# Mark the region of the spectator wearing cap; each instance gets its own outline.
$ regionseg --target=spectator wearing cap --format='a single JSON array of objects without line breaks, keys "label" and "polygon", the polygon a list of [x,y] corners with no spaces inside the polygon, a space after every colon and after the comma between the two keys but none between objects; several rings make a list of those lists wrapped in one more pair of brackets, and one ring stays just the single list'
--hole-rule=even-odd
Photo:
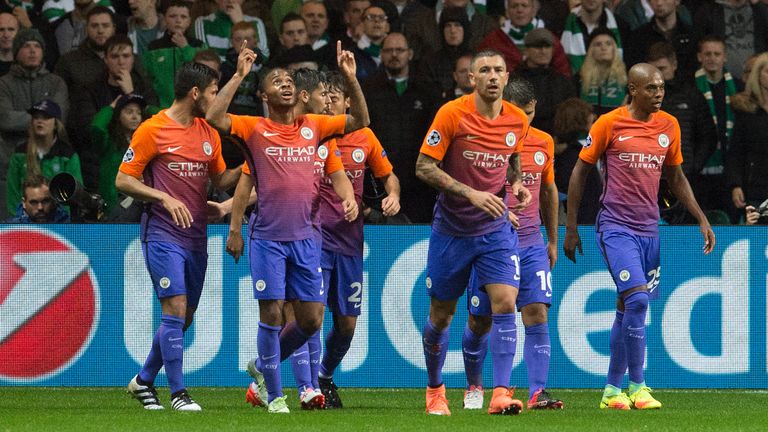
[{"label": "spectator wearing cap", "polygon": [[16,17],[9,13],[0,13],[0,76],[6,75],[14,61],[13,48],[13,41],[19,29],[19,23]]},{"label": "spectator wearing cap", "polygon": [[362,33],[352,50],[355,57],[357,68],[356,72],[357,78],[361,81],[374,74],[381,63],[381,50],[383,41],[390,29],[388,16],[383,8],[374,3],[363,11],[362,18]]},{"label": "spectator wearing cap", "polygon": [[45,177],[39,175],[35,176],[27,177],[22,186],[23,191],[21,204],[17,208],[15,216],[5,222],[7,223],[66,223],[70,222],[70,216],[53,198],[50,191],[48,181]]},{"label": "spectator wearing cap", "polygon": [[552,66],[553,49],[556,39],[553,33],[545,28],[536,28],[527,33],[524,39],[525,48],[523,49],[524,60],[514,73],[528,80],[534,86],[537,103],[536,108],[536,115],[532,123],[533,126],[552,134],[554,117],[558,105],[568,98],[577,96],[572,80],[565,77],[555,71]]},{"label": "spectator wearing cap", "polygon": [[603,27],[594,30],[590,35],[586,56],[579,72],[579,89],[581,98],[592,105],[594,113],[598,116],[610,111],[626,102],[627,71],[620,55],[614,32],[607,28]]},{"label": "spectator wearing cap", "polygon": [[[507,16],[500,29],[494,31],[485,37],[477,49],[492,49],[500,52],[504,58],[509,72],[513,73],[523,60],[524,40],[526,34],[534,29],[545,27],[545,22],[540,18],[535,16],[536,10],[534,0],[507,0]],[[571,69],[562,46],[556,39],[553,46],[552,68],[556,71],[567,78],[571,78]]]},{"label": "spectator wearing cap", "polygon": [[[68,107],[68,93],[66,85],[60,77],[49,72],[44,66],[43,60],[45,44],[41,35],[36,29],[22,29],[17,33],[12,46],[14,61],[8,73],[0,78],[0,134],[2,138],[0,146],[0,183],[4,179],[7,172],[10,157],[14,150],[14,146],[24,139],[27,135],[31,117],[27,109],[39,100],[49,99],[55,102],[60,109],[65,115]],[[1,186],[0,193],[5,191],[4,185]]]},{"label": "spectator wearing cap", "polygon": [[566,20],[565,27],[561,37],[561,42],[570,63],[573,76],[578,74],[585,59],[588,47],[590,34],[597,28],[609,29],[615,42],[619,59],[623,59],[622,42],[620,34],[624,26],[623,21],[621,30],[613,13],[608,9],[604,0],[582,0],[581,5],[573,8]]},{"label": "spectator wearing cap", "polygon": [[30,118],[28,125],[28,134],[25,140],[17,146],[9,161],[6,188],[6,209],[9,214],[14,214],[22,199],[23,183],[28,176],[41,175],[49,180],[61,172],[67,172],[82,183],[82,178],[79,158],[67,141],[67,136],[62,120],[62,110],[56,102],[47,99],[35,103],[28,111]]},{"label": "spectator wearing cap", "polygon": [[110,104],[105,106],[94,116],[90,129],[92,137],[93,149],[97,154],[99,159],[98,192],[105,201],[105,214],[109,216],[118,206],[118,193],[115,186],[115,179],[120,164],[134,132],[145,118],[143,114],[147,104],[146,100],[141,96],[136,94],[119,95]]},{"label": "spectator wearing cap", "polygon": [[414,50],[414,56],[417,60],[424,56],[441,48],[443,37],[440,26],[440,18],[444,8],[456,7],[465,9],[469,22],[469,35],[467,41],[469,50],[475,50],[484,38],[484,37],[500,27],[497,19],[478,11],[475,5],[469,0],[438,0],[434,7],[427,7],[420,1],[414,0],[408,2],[400,14],[400,20],[403,30]]},{"label": "spectator wearing cap", "polygon": [[440,85],[443,99],[447,100],[455,98],[454,89],[456,84],[453,78],[453,72],[458,58],[468,52],[468,41],[470,37],[469,30],[469,20],[464,8],[444,8],[440,18],[440,28],[442,36],[442,45],[438,50],[424,56],[418,63],[418,73]]}]

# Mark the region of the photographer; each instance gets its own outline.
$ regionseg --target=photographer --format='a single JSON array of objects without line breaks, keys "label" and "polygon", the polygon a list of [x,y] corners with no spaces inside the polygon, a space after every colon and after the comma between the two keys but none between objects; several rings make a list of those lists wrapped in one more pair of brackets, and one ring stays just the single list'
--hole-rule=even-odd
[{"label": "photographer", "polygon": [[16,215],[7,221],[9,223],[66,223],[70,222],[70,217],[68,213],[58,205],[51,195],[49,188],[48,182],[42,175],[34,175],[26,179],[23,184],[23,195],[21,203],[16,211]]},{"label": "photographer", "polygon": [[757,208],[756,207],[749,205],[746,206],[745,223],[747,225],[768,225],[768,200],[766,200]]}]

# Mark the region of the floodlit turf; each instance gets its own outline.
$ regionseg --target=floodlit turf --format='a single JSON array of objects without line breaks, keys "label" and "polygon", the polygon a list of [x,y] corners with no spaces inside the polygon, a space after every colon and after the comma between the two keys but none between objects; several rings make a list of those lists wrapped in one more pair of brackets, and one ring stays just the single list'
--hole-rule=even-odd
[{"label": "floodlit turf", "polygon": [[[665,404],[662,410],[621,412],[598,409],[600,390],[553,390],[552,394],[565,400],[565,409],[561,411],[524,411],[519,416],[493,417],[478,411],[461,410],[462,390],[450,389],[448,395],[453,416],[446,418],[424,415],[424,391],[417,389],[342,389],[341,394],[346,407],[342,410],[305,412],[300,410],[295,391],[289,393],[289,406],[292,411],[289,415],[268,414],[264,409],[253,408],[244,402],[244,388],[193,388],[189,391],[205,410],[201,413],[180,413],[167,409],[161,412],[146,412],[120,388],[34,388],[0,387],[0,431],[128,430],[135,431],[251,431],[268,432],[285,430],[306,431],[363,431],[438,430],[442,432],[499,430],[520,431],[652,431],[768,431],[768,393],[756,391],[709,391],[659,390],[653,394]],[[165,406],[169,407],[168,389],[161,389],[160,396]],[[525,402],[526,390],[517,393]],[[486,391],[486,409],[491,392]]]}]

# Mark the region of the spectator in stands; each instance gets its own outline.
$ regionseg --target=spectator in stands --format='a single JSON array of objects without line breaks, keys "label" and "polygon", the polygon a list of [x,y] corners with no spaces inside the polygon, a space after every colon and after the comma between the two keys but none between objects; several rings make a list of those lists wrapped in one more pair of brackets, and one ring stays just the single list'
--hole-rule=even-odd
[{"label": "spectator in stands", "polygon": [[563,101],[571,97],[578,96],[571,80],[566,78],[556,72],[551,66],[554,44],[557,39],[552,32],[545,28],[536,28],[527,33],[524,39],[524,59],[515,74],[526,79],[534,86],[537,103],[536,108],[536,114],[531,125],[551,134],[553,130],[553,124],[556,107]]},{"label": "spectator in stands", "polygon": [[649,3],[654,13],[653,18],[647,23],[634,30],[632,37],[626,40],[625,63],[628,68],[637,63],[645,61],[648,55],[648,50],[655,42],[669,42],[674,48],[679,72],[684,79],[692,82],[694,73],[698,66],[696,56],[695,35],[692,26],[684,22],[679,12],[680,0],[654,0]]},{"label": "spectator in stands", "polygon": [[608,29],[612,35],[616,45],[619,61],[623,58],[622,45],[619,26],[613,13],[608,9],[604,0],[582,0],[581,5],[573,9],[566,20],[565,29],[561,37],[561,41],[570,63],[573,75],[578,75],[587,54],[591,35],[597,28]]},{"label": "spectator in stands", "polygon": [[128,36],[134,44],[134,53],[140,56],[144,54],[149,48],[149,44],[153,41],[161,37],[164,33],[163,19],[159,14],[157,9],[156,0],[131,0],[129,3],[131,11],[131,17],[127,19]]},{"label": "spectator in stands", "polygon": [[7,223],[70,223],[70,215],[62,208],[58,204],[51,195],[48,184],[48,180],[44,177],[40,175],[35,175],[26,178],[22,185],[23,194],[21,203],[18,207],[15,214]]},{"label": "spectator in stands", "polygon": [[[257,61],[252,65],[251,69],[252,73],[248,74],[242,81],[229,107],[228,112],[233,114],[242,115],[263,115],[263,104],[257,93],[259,88],[259,76],[256,72],[261,68],[262,64],[257,57]],[[232,27],[231,44],[233,47],[227,52],[226,60],[221,66],[220,88],[230,81],[237,68],[237,59],[244,40],[248,49],[254,49],[256,41],[254,29],[246,23],[239,23]]]},{"label": "spectator in stands", "polygon": [[363,32],[362,25],[363,27],[363,13],[372,3],[368,0],[346,0],[345,3],[344,13],[345,35],[348,39],[356,44]]},{"label": "spectator in stands", "polygon": [[745,62],[743,69],[742,76],[742,82],[746,83],[748,80],[755,62],[759,54],[755,54],[755,55],[750,56]]},{"label": "spectator in stands", "polygon": [[150,105],[157,106],[157,99],[151,87],[144,78],[135,68],[135,57],[131,40],[126,35],[118,34],[111,37],[106,43],[104,62],[106,66],[106,70],[92,82],[78,88],[71,98],[73,106],[77,106],[77,110],[72,110],[68,123],[68,129],[72,143],[82,159],[84,184],[90,190],[96,190],[98,183],[98,156],[93,150],[91,141],[90,126],[94,116],[101,108],[108,105],[120,95],[137,94],[143,96]]},{"label": "spectator in stands", "polygon": [[0,77],[6,74],[9,70],[14,61],[13,49],[13,41],[19,29],[19,23],[15,16],[9,13],[0,13]]},{"label": "spectator in stands", "polygon": [[383,8],[375,3],[364,10],[362,18],[362,33],[356,44],[352,49],[355,59],[357,67],[357,78],[361,81],[375,73],[381,63],[381,52],[382,42],[389,32],[390,28],[388,16]]},{"label": "spectator in stands", "polygon": [[[543,20],[535,16],[534,0],[507,0],[507,18],[500,28],[487,35],[479,45],[478,49],[493,49],[500,52],[504,57],[509,73],[514,72],[523,60],[524,37],[527,33],[535,28],[542,28],[546,26]],[[567,78],[571,78],[571,69],[562,46],[556,39],[553,49],[552,67],[559,73]]]},{"label": "spectator in stands", "polygon": [[211,49],[198,50],[193,58],[193,62],[205,65],[212,69],[221,74],[221,69],[222,63],[218,55],[215,50]]},{"label": "spectator in stands", "polygon": [[415,166],[421,143],[436,112],[440,99],[439,87],[434,83],[424,80],[411,74],[409,63],[414,56],[403,33],[392,32],[385,38],[382,49],[382,70],[361,84],[368,104],[371,121],[370,126],[379,139],[395,169],[395,173],[400,180],[402,192],[401,197],[402,210],[413,223],[428,223],[431,219],[436,193],[415,177]]},{"label": "spectator in stands", "polygon": [[756,60],[749,80],[746,84],[745,91],[734,96],[732,101],[735,115],[734,133],[726,159],[726,177],[728,185],[731,189],[732,204],[739,209],[743,209],[748,205],[757,207],[765,197],[768,190],[768,134],[768,76],[768,53],[763,53]]},{"label": "spectator in stands", "polygon": [[328,18],[328,12],[324,3],[320,0],[308,0],[300,7],[300,15],[306,24],[308,43],[315,52],[316,61],[329,69],[334,70],[337,68],[336,54],[336,46],[335,41],[331,41],[328,32],[329,19]]},{"label": "spectator in stands", "polygon": [[307,26],[303,18],[299,15],[295,13],[287,13],[280,25],[278,40],[279,44],[275,51],[273,58],[279,55],[286,50],[290,49],[298,45],[304,45],[308,44]]},{"label": "spectator in stands", "polygon": [[112,6],[110,0],[88,1],[90,0],[46,0],[41,9],[43,18],[50,23],[55,23],[69,14],[72,14],[72,20],[81,19],[84,23],[87,10],[82,10],[92,6],[92,2],[96,5],[103,6],[108,8]]},{"label": "spectator in stands", "polygon": [[[578,156],[582,148],[587,145],[587,137],[595,117],[589,104],[578,98],[571,98],[562,102],[556,110],[554,122],[554,135],[558,144],[556,148],[555,167],[555,181],[559,192],[567,195],[570,176],[574,166],[578,160]],[[594,225],[600,206],[600,197],[603,187],[602,179],[598,170],[591,170],[588,176],[577,220],[578,224]]]},{"label": "spectator in stands", "polygon": [[105,7],[95,6],[88,11],[86,26],[86,39],[75,49],[63,55],[57,62],[54,72],[65,80],[71,95],[74,90],[95,80],[105,72],[104,55],[104,47],[108,39],[115,34],[115,23],[113,13]]},{"label": "spectator in stands", "polygon": [[471,61],[473,56],[471,53],[467,53],[457,58],[452,75],[454,83],[454,89],[452,94],[454,98],[470,94],[474,91],[474,85],[469,77]]},{"label": "spectator in stands", "polygon": [[141,56],[144,69],[150,82],[157,96],[160,108],[166,108],[170,106],[174,98],[173,82],[176,71],[186,62],[192,61],[196,53],[204,48],[204,44],[199,40],[186,34],[191,24],[189,2],[182,0],[172,0],[168,4],[163,15],[165,30],[163,36],[149,43],[148,50]]},{"label": "spectator in stands", "polygon": [[627,78],[626,68],[621,58],[615,37],[615,33],[611,30],[603,27],[595,29],[590,35],[586,57],[579,71],[579,89],[581,98],[592,105],[594,113],[599,116],[625,103]]},{"label": "spectator in stands", "polygon": [[401,13],[401,21],[403,25],[403,30],[415,52],[415,58],[420,60],[425,54],[441,49],[443,37],[440,25],[440,12],[446,8],[452,7],[465,9],[469,21],[467,41],[469,50],[475,50],[486,36],[499,28],[498,20],[477,10],[476,5],[469,0],[438,0],[434,7],[426,7],[419,1],[411,1]]},{"label": "spectator in stands", "polygon": [[115,179],[120,164],[134,132],[144,119],[143,113],[146,106],[146,101],[142,96],[134,94],[120,95],[108,105],[103,107],[94,117],[91,126],[93,149],[100,159],[98,181],[98,192],[105,201],[105,214],[109,216],[120,211],[118,200],[119,195],[115,186]]},{"label": "spectator in stands", "polygon": [[249,22],[256,31],[258,54],[266,59],[270,54],[265,24],[259,17],[245,15],[242,10],[243,0],[215,0],[219,10],[209,15],[198,17],[195,21],[195,37],[217,52],[223,61],[227,52],[231,48],[230,39],[232,27],[239,22]]},{"label": "spectator in stands", "polygon": [[49,100],[44,100],[36,103],[28,110],[32,118],[29,122],[28,137],[16,149],[9,162],[6,190],[6,209],[9,214],[15,214],[16,210],[22,199],[24,180],[29,176],[43,175],[48,181],[61,172],[67,172],[82,182],[79,158],[67,141],[67,136],[62,120],[62,110],[56,102]]},{"label": "spectator in stands", "polygon": [[743,64],[751,55],[768,51],[768,7],[761,1],[752,2],[748,0],[724,0],[720,1],[703,2],[694,18],[694,25],[700,37],[708,35],[715,35],[724,41],[728,54],[725,66],[732,73],[734,77],[740,79]]},{"label": "spectator in stands", "polygon": [[681,131],[681,149],[683,157],[683,170],[687,177],[691,178],[703,168],[704,160],[696,155],[697,148],[708,148],[716,146],[717,132],[706,101],[701,93],[697,91],[693,81],[677,73],[677,60],[674,46],[666,42],[656,42],[650,47],[646,61],[655,66],[660,70],[665,81],[665,94],[662,104],[662,109],[676,117],[679,123]]},{"label": "spectator in stands", "polygon": [[[64,10],[64,13],[57,18],[50,19],[53,24],[55,37],[57,42],[58,56],[62,56],[65,54],[78,48],[81,44],[88,36],[87,24],[89,12],[94,8],[98,6],[106,10],[112,5],[109,1],[101,2],[97,2],[93,0],[74,0],[74,4],[67,5],[66,9],[48,9],[43,11],[44,16],[51,16],[53,11],[57,14]],[[115,24],[114,17],[111,24]],[[68,9],[70,5],[72,5],[72,9]]]},{"label": "spectator in stands", "polygon": [[696,165],[704,168],[690,181],[698,202],[704,210],[723,210],[729,213],[731,218],[738,217],[732,207],[731,190],[727,186],[724,174],[724,163],[728,156],[734,124],[734,114],[730,100],[742,87],[741,81],[734,77],[725,67],[728,54],[724,40],[716,36],[708,36],[700,39],[697,57],[702,67],[695,72],[695,82],[698,89],[704,96],[707,101],[710,115],[717,129],[717,140],[713,147],[710,142],[696,143],[695,156],[697,160]]},{"label": "spectator in stands", "polygon": [[[558,36],[562,34],[564,30],[566,20],[571,8],[568,0],[538,0],[539,7],[537,12],[538,16],[544,20],[546,28]],[[503,5],[502,7],[502,15],[503,13]]]},{"label": "spectator in stands", "polygon": [[442,37],[442,44],[440,49],[425,56],[419,61],[419,73],[430,80],[440,85],[443,99],[447,100],[455,97],[455,85],[453,74],[458,58],[468,52],[469,22],[465,8],[444,8],[440,16],[440,30]]}]

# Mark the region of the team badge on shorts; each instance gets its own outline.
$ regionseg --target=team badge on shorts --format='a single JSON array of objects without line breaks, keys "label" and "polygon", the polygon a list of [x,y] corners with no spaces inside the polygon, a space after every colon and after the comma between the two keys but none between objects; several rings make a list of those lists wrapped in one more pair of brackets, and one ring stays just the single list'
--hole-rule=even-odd
[{"label": "team badge on shorts", "polygon": [[537,165],[542,166],[543,166],[546,161],[546,156],[543,152],[539,151],[537,151],[534,155],[534,161]]},{"label": "team badge on shorts", "polygon": [[441,137],[440,133],[436,130],[431,130],[426,140],[427,144],[430,146],[436,146],[440,143],[441,139]]},{"label": "team badge on shorts", "polygon": [[658,138],[658,142],[659,144],[662,148],[666,148],[669,146],[670,142],[669,137],[665,134],[660,134]]},{"label": "team badge on shorts", "polygon": [[627,282],[630,278],[630,272],[627,270],[622,270],[619,275],[619,279],[623,282]]},{"label": "team badge on shorts", "polygon": [[160,286],[162,289],[166,289],[170,287],[171,282],[169,278],[167,277],[162,277],[159,282]]},{"label": "team badge on shorts", "polygon": [[264,291],[266,288],[266,282],[263,280],[258,280],[255,284],[255,289],[260,292]]},{"label": "team badge on shorts", "polygon": [[352,158],[354,162],[358,163],[362,163],[365,159],[365,155],[364,151],[360,148],[356,148],[352,153]]},{"label": "team badge on shorts", "polygon": [[427,277],[426,280],[426,285],[427,289],[431,289],[432,287],[432,281],[430,277]]},{"label": "team badge on shorts", "polygon": [[322,145],[318,147],[317,154],[320,159],[325,160],[328,156],[328,150],[327,146],[323,145]]},{"label": "team badge on shorts", "polygon": [[510,133],[507,133],[505,138],[505,142],[508,147],[514,147],[516,143],[516,137],[514,133],[512,132],[508,132]]},{"label": "team badge on shorts", "polygon": [[480,301],[479,297],[475,295],[476,296],[472,296],[471,301],[472,306],[474,307],[478,307],[480,303]]},{"label": "team badge on shorts", "polygon": [[123,157],[122,162],[124,163],[128,163],[132,162],[135,156],[133,149],[129,147],[126,151]]},{"label": "team badge on shorts", "polygon": [[204,152],[207,156],[211,156],[213,151],[211,144],[207,141],[205,141],[204,143],[203,141],[202,147]]},{"label": "team badge on shorts", "polygon": [[314,135],[313,132],[310,128],[306,127],[302,127],[300,130],[300,133],[302,137],[308,140],[312,139]]}]

